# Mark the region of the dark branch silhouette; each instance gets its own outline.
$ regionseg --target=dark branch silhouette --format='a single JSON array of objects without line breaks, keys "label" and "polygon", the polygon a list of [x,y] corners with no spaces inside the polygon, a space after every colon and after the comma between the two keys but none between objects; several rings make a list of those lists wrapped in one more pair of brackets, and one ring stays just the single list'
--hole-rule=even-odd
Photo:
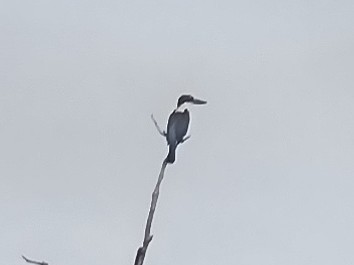
[{"label": "dark branch silhouette", "polygon": [[143,246],[138,249],[134,264],[135,265],[142,265],[144,260],[145,256],[148,246],[151,241],[153,237],[150,233],[151,229],[152,222],[159,194],[159,188],[164,176],[164,174],[167,164],[166,160],[164,160],[161,168],[157,183],[154,190],[152,194],[152,198],[148,216],[144,235]]},{"label": "dark branch silhouette", "polygon": [[22,258],[28,263],[30,263],[40,265],[48,265],[48,263],[43,261],[41,262],[36,261],[32,260],[31,260],[27,258],[23,255],[22,254]]},{"label": "dark branch silhouette", "polygon": [[[167,165],[168,163],[166,159],[165,159],[162,164],[157,183],[152,194],[152,198],[148,216],[144,235],[143,245],[138,249],[135,260],[134,265],[142,265],[143,263],[148,246],[151,241],[153,237],[150,232],[154,214],[156,207],[159,194],[159,191],[160,185],[164,177],[164,173]],[[153,115],[151,115],[151,118],[159,134],[165,137],[167,136],[167,133],[160,128]],[[182,143],[189,139],[190,137],[191,136],[187,136],[180,142]]]}]

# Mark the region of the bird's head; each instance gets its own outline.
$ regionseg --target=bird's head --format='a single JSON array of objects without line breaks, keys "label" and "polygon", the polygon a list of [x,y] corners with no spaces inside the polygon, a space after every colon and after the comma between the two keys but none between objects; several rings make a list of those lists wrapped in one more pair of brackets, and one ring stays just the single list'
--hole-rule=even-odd
[{"label": "bird's head", "polygon": [[183,95],[181,96],[180,96],[177,103],[177,107],[179,107],[184,104],[186,103],[199,104],[197,105],[206,104],[207,102],[202,100],[196,99],[192,96],[190,95]]}]

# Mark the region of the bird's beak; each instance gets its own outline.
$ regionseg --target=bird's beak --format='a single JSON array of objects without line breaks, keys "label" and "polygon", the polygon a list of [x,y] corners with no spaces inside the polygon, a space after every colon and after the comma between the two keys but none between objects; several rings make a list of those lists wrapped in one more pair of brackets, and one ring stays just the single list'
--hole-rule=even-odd
[{"label": "bird's beak", "polygon": [[197,99],[193,99],[192,103],[195,104],[202,105],[200,104],[205,104],[208,102],[201,100]]}]

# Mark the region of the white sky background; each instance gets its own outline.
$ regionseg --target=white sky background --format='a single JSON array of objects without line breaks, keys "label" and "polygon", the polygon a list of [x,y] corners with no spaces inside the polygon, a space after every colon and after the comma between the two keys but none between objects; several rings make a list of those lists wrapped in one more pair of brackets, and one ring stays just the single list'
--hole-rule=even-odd
[{"label": "white sky background", "polygon": [[57,265],[133,264],[137,249],[141,244],[152,191],[163,159],[167,152],[166,142],[157,133],[150,119],[151,112],[163,126],[181,93],[188,93],[208,101],[208,105],[192,108],[191,139],[177,149],[177,163],[167,168],[152,229],[154,238],[149,247],[145,264],[261,265],[354,264],[354,73],[354,1],[132,1],[13,1],[1,2],[0,15],[0,241],[1,264],[24,264],[20,254]]}]

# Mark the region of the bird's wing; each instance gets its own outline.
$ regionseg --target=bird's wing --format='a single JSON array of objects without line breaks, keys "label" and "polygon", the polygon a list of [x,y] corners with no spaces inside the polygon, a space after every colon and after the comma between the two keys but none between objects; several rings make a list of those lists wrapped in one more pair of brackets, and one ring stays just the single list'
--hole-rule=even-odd
[{"label": "bird's wing", "polygon": [[170,116],[168,121],[167,132],[167,139],[169,143],[175,142],[179,143],[182,141],[188,130],[189,121],[189,119],[190,121],[188,109],[183,112],[178,112],[174,111]]}]

